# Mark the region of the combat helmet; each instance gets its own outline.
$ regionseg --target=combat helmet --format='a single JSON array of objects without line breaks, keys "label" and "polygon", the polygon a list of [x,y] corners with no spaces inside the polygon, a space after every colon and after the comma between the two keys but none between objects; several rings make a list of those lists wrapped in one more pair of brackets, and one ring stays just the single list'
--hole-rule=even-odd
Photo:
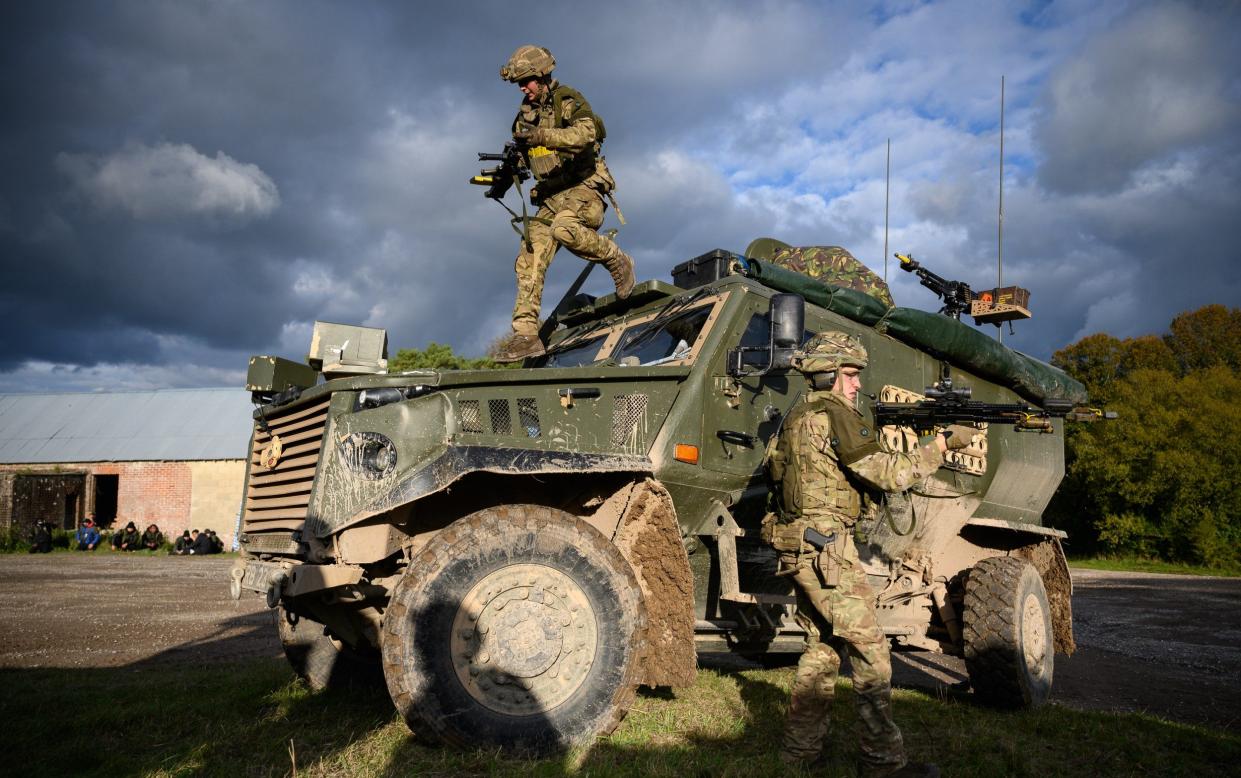
[{"label": "combat helmet", "polygon": [[531,45],[523,45],[516,49],[510,57],[508,61],[500,70],[500,75],[504,80],[514,83],[533,77],[540,78],[550,75],[554,69],[556,64],[554,57],[547,48]]},{"label": "combat helmet", "polygon": [[805,374],[810,374],[836,371],[843,366],[851,366],[861,369],[866,367],[868,363],[867,351],[857,336],[838,331],[825,331],[815,335],[800,349],[795,353],[792,362],[794,368]]}]

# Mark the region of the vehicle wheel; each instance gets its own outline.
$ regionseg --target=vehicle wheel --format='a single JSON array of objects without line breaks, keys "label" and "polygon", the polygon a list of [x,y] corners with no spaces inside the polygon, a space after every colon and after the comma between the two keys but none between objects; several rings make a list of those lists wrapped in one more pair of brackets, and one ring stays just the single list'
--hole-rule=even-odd
[{"label": "vehicle wheel", "polygon": [[455,522],[433,538],[414,560],[394,590],[384,622],[383,653],[384,673],[392,699],[413,731],[461,747],[490,747],[530,755],[560,750],[612,731],[626,714],[636,690],[645,613],[640,587],[628,562],[600,532],[570,514],[543,506],[517,505],[485,509]]},{"label": "vehicle wheel", "polygon": [[378,651],[357,650],[331,637],[323,624],[290,612],[281,605],[274,610],[279,637],[287,660],[296,674],[315,690],[334,688],[382,688],[383,680],[381,659]]},{"label": "vehicle wheel", "polygon": [[965,591],[963,640],[966,665],[974,691],[984,702],[1003,707],[1035,707],[1045,702],[1050,693],[1053,677],[1054,646],[1050,609],[1044,585],[1036,569],[1022,559],[1011,557],[995,557],[981,560],[969,573]]}]

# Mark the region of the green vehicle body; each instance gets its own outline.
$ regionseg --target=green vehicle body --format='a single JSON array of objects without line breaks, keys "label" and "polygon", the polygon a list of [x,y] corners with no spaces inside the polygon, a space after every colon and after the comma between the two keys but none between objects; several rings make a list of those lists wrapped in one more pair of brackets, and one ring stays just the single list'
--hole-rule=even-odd
[{"label": "green vehicle body", "polygon": [[[234,594],[262,591],[279,614],[287,653],[296,640],[285,633],[314,625],[302,648],[321,637],[360,665],[383,663],[385,676],[400,672],[384,637],[395,634],[393,590],[420,575],[419,560],[473,517],[508,506],[545,506],[582,520],[621,551],[643,590],[647,637],[623,683],[680,684],[692,680],[696,654],[727,651],[753,658],[801,651],[807,636],[796,622],[788,579],[776,576],[776,554],[758,538],[769,491],[762,465],[765,446],[807,385],[793,369],[738,376],[729,352],[742,345],[755,348],[750,365],[766,361],[772,298],[782,290],[740,271],[687,290],[659,280],[640,283],[625,302],[609,296],[560,308],[547,355],[514,370],[447,370],[339,377],[272,399],[284,385],[278,367],[261,378],[264,405],[256,412]],[[1048,696],[1052,654],[1072,651],[1071,588],[1058,531],[1041,525],[1041,515],[1064,473],[1062,421],[1047,435],[995,425],[979,433],[981,457],[942,470],[906,495],[889,495],[859,522],[856,540],[876,595],[880,622],[897,648],[965,655],[977,691],[1001,705],[1036,705]],[[1023,398],[1014,389],[813,302],[805,306],[805,335],[833,328],[859,334],[871,357],[862,392],[894,387],[918,394],[946,373],[977,400],[1009,403]],[[655,581],[652,563],[626,529],[638,490],[666,508],[641,518],[655,528],[671,519],[678,547],[660,549],[667,580]],[[388,677],[389,690],[416,730],[463,742],[431,720],[443,710],[414,703],[410,714],[400,700],[404,686]],[[614,727],[627,704],[623,694],[610,698],[618,711],[530,749],[562,746]],[[313,683],[331,683],[294,650],[289,661]],[[984,627],[997,613],[1018,621],[1010,635]],[[910,435],[888,429],[893,445],[910,444]],[[504,707],[480,692],[485,714]],[[305,366],[290,365],[287,374],[305,382]],[[513,748],[514,742],[482,735],[479,740]],[[540,712],[533,703],[514,712],[518,718]],[[993,588],[1003,603],[981,602]]]}]

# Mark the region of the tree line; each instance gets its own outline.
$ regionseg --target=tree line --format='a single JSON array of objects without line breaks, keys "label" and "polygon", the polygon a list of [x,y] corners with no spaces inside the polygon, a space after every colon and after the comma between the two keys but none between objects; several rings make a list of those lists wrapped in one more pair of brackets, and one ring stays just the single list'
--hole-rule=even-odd
[{"label": "tree line", "polygon": [[1066,477],[1047,511],[1048,522],[1069,532],[1070,553],[1130,555],[1221,567],[1234,566],[1241,560],[1241,368],[1241,309],[1212,305],[1174,317],[1166,334],[1120,339],[1104,333],[1092,334],[1056,352],[1051,362],[1085,384],[1094,406],[1120,411],[1118,421],[1066,425]]}]

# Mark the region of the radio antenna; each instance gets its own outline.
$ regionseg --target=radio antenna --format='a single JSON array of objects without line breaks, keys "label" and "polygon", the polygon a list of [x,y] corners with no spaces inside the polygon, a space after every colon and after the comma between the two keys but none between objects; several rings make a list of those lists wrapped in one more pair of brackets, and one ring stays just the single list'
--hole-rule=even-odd
[{"label": "radio antenna", "polygon": [[[997,289],[1003,287],[1003,271],[1002,258],[1003,244],[1002,240],[1004,215],[1003,201],[1004,181],[1004,118],[1005,96],[1005,78],[1002,74],[1001,81],[1000,127],[999,199],[997,237]],[[1002,342],[1003,328],[997,324],[997,339]]]},{"label": "radio antenna", "polygon": [[888,280],[888,260],[889,214],[890,186],[890,159],[891,141],[889,137],[887,140],[887,157],[885,177],[885,220],[884,243],[883,255],[884,259],[884,280],[886,284]]}]

